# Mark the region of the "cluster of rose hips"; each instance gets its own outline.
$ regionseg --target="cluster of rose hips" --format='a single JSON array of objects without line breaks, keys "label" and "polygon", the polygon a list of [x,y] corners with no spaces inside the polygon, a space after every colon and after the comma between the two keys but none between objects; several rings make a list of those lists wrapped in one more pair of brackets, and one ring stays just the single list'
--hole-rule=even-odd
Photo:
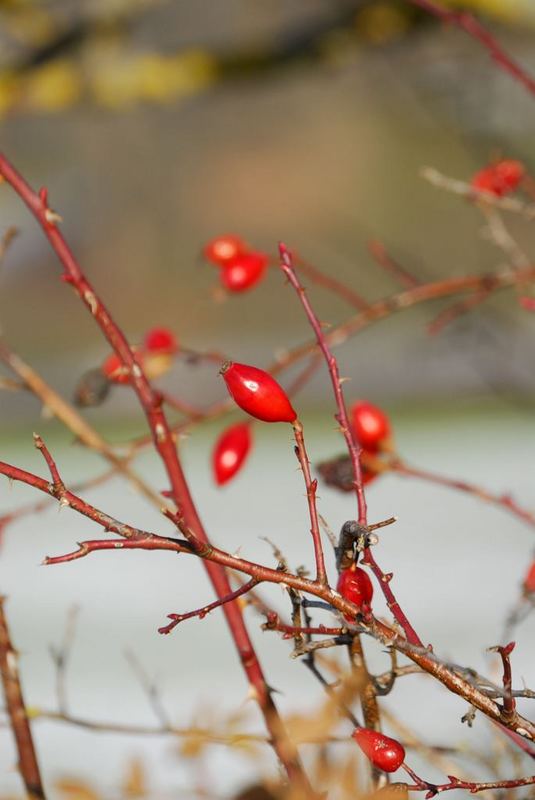
[{"label": "cluster of rose hips", "polygon": [[471,180],[471,186],[475,189],[488,192],[498,197],[502,197],[516,191],[526,174],[525,166],[519,161],[510,159],[503,159],[487,166],[476,173]]},{"label": "cluster of rose hips", "polygon": [[[282,387],[266,372],[253,366],[235,363],[224,364],[221,370],[229,391],[238,406],[252,417],[266,422],[294,422],[297,415]],[[363,483],[368,484],[379,474],[369,466],[379,453],[391,449],[391,429],[388,417],[380,408],[366,401],[357,401],[351,408],[353,432],[363,452],[363,461],[369,465],[363,469]],[[212,453],[212,467],[216,484],[223,485],[232,479],[243,466],[252,447],[251,422],[247,421],[233,425],[223,431],[216,443]]]},{"label": "cluster of rose hips", "polygon": [[[296,422],[297,414],[284,390],[269,373],[250,365],[228,362],[220,369],[229,392],[238,406],[252,417],[267,422]],[[216,481],[220,484],[230,479],[241,467],[250,449],[250,423],[246,422],[229,427],[219,439],[213,452],[213,464]],[[395,772],[405,761],[405,750],[399,742],[377,731],[358,726],[352,735],[359,747],[375,767],[387,772]],[[361,446],[374,453],[381,449],[390,436],[389,420],[381,410],[367,402],[357,402],[352,409],[352,418],[355,434]],[[340,572],[336,590],[346,599],[354,603],[359,613],[369,612],[373,593],[373,586],[369,575],[354,563]],[[354,616],[344,615],[349,622],[354,622]]]},{"label": "cluster of rose hips", "polygon": [[250,249],[246,243],[239,237],[232,235],[225,235],[215,238],[206,244],[203,250],[203,256],[209,262],[220,268],[220,280],[222,287],[230,292],[237,293],[246,291],[257,285],[263,278],[269,264],[269,256],[262,252]]},{"label": "cluster of rose hips", "polygon": [[[77,405],[85,407],[99,405],[106,399],[112,386],[131,383],[131,374],[129,368],[124,364],[116,353],[111,353],[98,368],[90,370],[83,375],[79,381],[75,391],[74,399]],[[172,365],[173,359],[179,350],[179,344],[175,336],[167,327],[157,327],[148,331],[141,344],[131,347],[137,361],[142,366],[147,377],[156,378],[168,372]]]}]

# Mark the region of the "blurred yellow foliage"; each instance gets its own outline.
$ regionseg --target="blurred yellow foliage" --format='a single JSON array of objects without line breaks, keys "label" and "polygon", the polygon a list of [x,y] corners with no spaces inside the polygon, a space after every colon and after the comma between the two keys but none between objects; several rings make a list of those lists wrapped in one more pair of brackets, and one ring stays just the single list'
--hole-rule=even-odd
[{"label": "blurred yellow foliage", "polygon": [[190,50],[174,56],[164,56],[156,54],[148,54],[135,57],[113,56],[103,62],[95,61],[95,71],[91,74],[89,90],[96,101],[111,108],[123,107],[141,101],[168,103],[200,91],[211,84],[217,78],[217,68],[215,60],[207,52],[200,50]]},{"label": "blurred yellow foliage", "polygon": [[357,15],[356,22],[357,33],[368,42],[379,45],[385,44],[398,39],[404,35],[410,26],[409,16],[400,7],[381,0],[373,5],[366,7]]},{"label": "blurred yellow foliage", "polygon": [[40,111],[61,111],[79,100],[82,88],[82,84],[79,72],[71,60],[63,59],[49,62],[36,69],[21,79],[22,102],[25,106]]},{"label": "blurred yellow foliage", "polygon": [[59,796],[67,800],[101,800],[101,796],[87,784],[77,779],[63,778],[55,782],[55,788],[57,791]]},{"label": "blurred yellow foliage", "polygon": [[469,10],[482,15],[488,15],[512,23],[530,22],[535,23],[535,4],[534,0],[440,0],[441,5],[452,8]]}]

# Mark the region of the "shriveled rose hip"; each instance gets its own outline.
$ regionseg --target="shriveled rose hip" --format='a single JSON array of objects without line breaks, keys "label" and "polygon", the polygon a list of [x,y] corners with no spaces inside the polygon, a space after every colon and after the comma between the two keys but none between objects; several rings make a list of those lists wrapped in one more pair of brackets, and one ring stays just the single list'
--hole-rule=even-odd
[{"label": "shriveled rose hip", "polygon": [[220,486],[231,480],[241,468],[245,462],[252,446],[251,425],[250,421],[236,424],[224,430],[216,442],[212,455],[212,465],[215,482]]},{"label": "shriveled rose hip", "polygon": [[405,751],[402,745],[397,741],[379,732],[366,728],[357,728],[352,735],[357,744],[374,766],[386,772],[394,772],[402,765],[405,759]]},{"label": "shriveled rose hip", "polygon": [[264,276],[269,260],[266,254],[258,252],[252,252],[238,255],[225,263],[221,271],[221,283],[228,291],[236,293],[246,291],[259,283]]},{"label": "shriveled rose hip", "polygon": [[286,393],[273,377],[266,372],[253,366],[232,362],[225,362],[220,371],[225,381],[229,392],[238,406],[247,413],[260,420],[268,422],[294,422],[297,416]]}]

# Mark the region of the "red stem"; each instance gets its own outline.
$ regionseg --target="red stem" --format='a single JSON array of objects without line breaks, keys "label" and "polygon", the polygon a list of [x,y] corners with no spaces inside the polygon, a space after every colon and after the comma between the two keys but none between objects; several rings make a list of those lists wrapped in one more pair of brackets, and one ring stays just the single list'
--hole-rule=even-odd
[{"label": "red stem", "polygon": [[296,444],[295,450],[302,470],[305,482],[311,527],[310,531],[312,536],[314,548],[316,568],[316,581],[324,585],[328,584],[327,576],[325,566],[318,515],[316,504],[317,480],[311,478],[310,466],[305,444],[302,422],[297,418],[293,424],[293,428]]},{"label": "red stem", "polygon": [[[56,225],[57,217],[49,208],[46,189],[36,194],[4,156],[0,153],[0,173],[24,202],[37,220],[64,268],[64,280],[71,284],[94,318],[113,349],[131,373],[132,383],[144,412],[152,434],[154,445],[165,467],[175,502],[185,521],[190,539],[195,548],[201,549],[209,543],[207,536],[190,493],[166,416],[161,406],[161,397],[150,384],[123,334],[85,276],[74,256]],[[270,691],[238,605],[233,602],[224,605],[224,613],[244,670],[254,690],[254,694],[261,709],[276,752],[290,779],[312,796],[313,792],[301,766],[297,752],[288,739],[281,719],[271,696]],[[204,564],[217,596],[222,599],[232,591],[224,568],[206,560]]]},{"label": "red stem", "polygon": [[191,618],[198,617],[202,619],[214,609],[234,600],[250,591],[258,584],[257,580],[253,578],[236,590],[232,592],[223,598],[219,598],[215,601],[207,605],[189,612],[181,614],[169,614],[168,617],[172,621],[167,625],[159,628],[158,631],[161,634],[169,634],[177,625],[186,620]]},{"label": "red stem", "polygon": [[[364,492],[362,467],[360,458],[362,450],[356,443],[348,417],[337,361],[330,349],[320,323],[308,299],[304,288],[297,277],[293,264],[292,257],[285,245],[279,244],[282,270],[297,293],[327,364],[335,398],[337,409],[335,416],[345,440],[352,466],[358,507],[358,524],[367,528],[367,507]],[[423,646],[422,642],[404,614],[389,585],[392,575],[385,575],[376,562],[369,546],[365,552],[363,563],[370,566],[378,581],[392,614],[402,627],[409,642],[417,646]]]},{"label": "red stem", "polygon": [[408,0],[414,4],[446,23],[452,24],[463,30],[474,39],[480,42],[488,51],[491,57],[498,67],[509,74],[526,88],[531,94],[535,96],[535,79],[517,62],[509,55],[487,29],[470,13],[463,11],[450,11],[429,0]]},{"label": "red stem", "polygon": [[279,247],[281,262],[281,268],[290,283],[297,293],[316,337],[317,343],[323,354],[329,371],[337,408],[335,416],[345,440],[352,463],[354,474],[354,484],[357,497],[358,509],[358,523],[367,526],[367,508],[363,486],[363,474],[360,459],[361,449],[356,444],[349,421],[345,404],[337,361],[329,348],[320,323],[308,299],[304,288],[297,277],[293,263],[292,256],[284,244],[280,242]]}]

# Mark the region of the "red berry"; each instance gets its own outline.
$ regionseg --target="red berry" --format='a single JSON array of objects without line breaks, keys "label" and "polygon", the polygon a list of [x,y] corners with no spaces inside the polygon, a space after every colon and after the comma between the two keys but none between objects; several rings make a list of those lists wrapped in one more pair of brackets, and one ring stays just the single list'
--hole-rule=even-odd
[{"label": "red berry", "polygon": [[366,728],[357,728],[351,736],[356,742],[375,767],[386,772],[394,772],[402,765],[405,759],[405,751],[402,745],[397,741],[379,732]]},{"label": "red berry", "polygon": [[220,371],[225,381],[229,392],[239,407],[257,419],[268,422],[294,422],[297,417],[288,397],[282,388],[270,374],[256,367],[232,362],[225,362]]},{"label": "red berry", "polygon": [[528,570],[523,583],[524,589],[527,594],[535,593],[535,562],[534,560]]},{"label": "red berry", "polygon": [[521,162],[510,159],[505,159],[493,164],[487,166],[475,174],[471,180],[471,186],[476,189],[486,191],[500,197],[515,191],[525,174],[525,170],[524,166]]},{"label": "red berry", "polygon": [[228,263],[228,261],[247,251],[247,246],[241,238],[233,235],[224,235],[215,238],[208,242],[203,249],[203,256],[209,261],[217,265],[222,266]]},{"label": "red berry", "polygon": [[[352,566],[341,571],[339,577],[337,585],[337,591],[347,600],[353,602],[360,610],[364,605],[369,606],[373,596],[373,586],[370,578],[367,572],[353,564]],[[353,621],[354,617],[350,615],[343,615],[349,621]]]},{"label": "red berry", "polygon": [[267,255],[259,252],[241,253],[224,264],[221,273],[221,281],[224,287],[232,292],[242,292],[256,285],[263,277],[267,267],[269,259]]},{"label": "red berry", "polygon": [[216,442],[212,455],[212,466],[216,484],[220,486],[231,480],[244,464],[252,445],[251,426],[249,422],[232,425],[224,431]]},{"label": "red berry", "polygon": [[111,353],[101,366],[101,370],[108,380],[114,383],[125,384],[130,383],[130,373],[127,367],[125,366],[116,353]]},{"label": "red berry", "polygon": [[362,448],[374,452],[380,449],[382,443],[390,436],[391,430],[389,420],[385,413],[376,406],[366,401],[358,401],[353,406],[351,410],[352,416],[353,428],[358,442]]},{"label": "red berry", "polygon": [[152,353],[163,354],[174,354],[178,349],[178,343],[175,336],[169,329],[162,327],[156,327],[147,332],[144,339],[144,345],[145,349]]}]

